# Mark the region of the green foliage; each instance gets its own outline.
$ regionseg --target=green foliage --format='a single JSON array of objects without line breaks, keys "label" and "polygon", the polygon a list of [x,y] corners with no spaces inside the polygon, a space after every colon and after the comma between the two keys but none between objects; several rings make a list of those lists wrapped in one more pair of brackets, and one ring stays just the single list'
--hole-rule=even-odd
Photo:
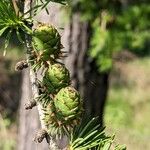
[{"label": "green foliage", "polygon": [[27,33],[31,33],[30,29],[26,26],[24,22],[23,17],[19,17],[16,13],[12,2],[11,0],[1,0],[0,3],[0,36],[1,36],[5,33],[6,33],[5,36],[6,34],[5,41],[5,47],[4,56],[6,52],[6,48],[8,47],[9,43],[10,40],[13,35],[14,30],[18,38],[21,42],[23,41],[20,33],[22,31]]},{"label": "green foliage", "polygon": [[17,25],[17,27],[22,23],[20,19],[21,18],[18,18],[15,12],[15,10],[11,1],[5,0],[1,0],[0,3],[0,26],[1,32],[0,32],[1,34],[0,35],[2,35],[4,31],[8,28],[12,28],[10,29],[16,28]]},{"label": "green foliage", "polygon": [[[150,54],[148,51],[149,47],[146,47],[148,42],[150,41],[150,36],[149,31],[150,25],[149,23],[150,7],[149,5],[141,4],[142,5],[137,5],[127,8],[127,10],[122,12],[121,14],[117,16],[115,27],[117,28],[112,30],[116,33],[118,29],[123,35],[121,39],[123,41],[123,45],[122,48],[126,48],[138,54],[144,54],[144,52]],[[119,34],[118,32],[118,36],[120,36]]]},{"label": "green foliage", "polygon": [[130,6],[126,9],[121,11],[119,14],[114,13],[113,14],[111,10],[102,10],[101,15],[99,18],[97,18],[93,24],[93,35],[91,41],[91,47],[89,51],[90,56],[96,59],[98,65],[100,69],[100,71],[107,71],[111,69],[112,63],[112,54],[118,51],[122,50],[127,49],[139,55],[150,54],[148,44],[150,40],[149,27],[150,27],[149,23],[150,7],[149,5],[141,4],[141,5],[137,6],[139,5]]},{"label": "green foliage", "polygon": [[[110,150],[111,146],[113,142],[114,136],[106,136],[104,130],[104,128],[100,128],[100,124],[98,122],[98,118],[87,119],[87,117],[85,121],[84,119],[81,124],[76,127],[70,137],[70,144],[69,149],[72,150],[92,150],[90,149],[97,150]],[[121,146],[117,145],[115,148],[115,150],[124,150],[126,149],[125,146]]]},{"label": "green foliage", "polygon": [[91,47],[89,52],[90,56],[96,59],[97,64],[99,67],[100,71],[107,71],[111,68],[112,64],[112,41],[110,33],[106,29],[101,27],[100,24],[99,19],[98,19],[94,22],[93,27],[93,36],[91,40]]},{"label": "green foliage", "polygon": [[[22,32],[26,34],[32,34],[32,32],[28,27],[26,24],[32,24],[32,18],[28,17],[30,18],[25,19],[24,16],[29,13],[33,10],[34,10],[34,16],[38,14],[37,13],[43,9],[46,9],[47,5],[51,2],[57,2],[54,0],[45,0],[47,1],[37,0],[36,2],[36,6],[31,10],[30,10],[24,14],[23,15],[17,14],[13,4],[12,0],[1,0],[0,3],[0,36],[2,36],[5,32],[6,37],[5,38],[5,46],[4,55],[6,54],[6,50],[9,44],[11,38],[14,34],[15,33],[17,35],[18,39],[22,44],[24,40],[22,36]],[[66,0],[60,0],[56,3],[67,4]]]}]

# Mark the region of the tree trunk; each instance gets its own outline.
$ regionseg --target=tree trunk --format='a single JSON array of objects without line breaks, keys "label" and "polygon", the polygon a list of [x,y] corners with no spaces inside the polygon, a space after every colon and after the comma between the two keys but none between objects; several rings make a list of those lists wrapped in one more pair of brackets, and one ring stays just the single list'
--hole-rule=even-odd
[{"label": "tree trunk", "polygon": [[35,149],[43,150],[47,150],[48,148],[48,146],[45,140],[44,142],[43,140],[42,144],[38,144],[33,141],[33,135],[34,137],[36,130],[37,132],[39,128],[40,129],[39,115],[38,114],[37,107],[36,107],[31,110],[25,110],[24,105],[27,101],[31,99],[32,95],[32,92],[29,77],[29,71],[27,70],[22,72],[22,93],[20,104],[19,117],[19,128],[18,133],[19,131],[18,138],[18,142],[17,146],[18,150],[37,150]]}]

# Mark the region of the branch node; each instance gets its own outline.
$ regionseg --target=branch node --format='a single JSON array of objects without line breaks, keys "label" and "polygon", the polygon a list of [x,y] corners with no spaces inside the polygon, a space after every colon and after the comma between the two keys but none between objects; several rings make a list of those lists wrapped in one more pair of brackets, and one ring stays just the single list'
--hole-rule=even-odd
[{"label": "branch node", "polygon": [[27,110],[31,109],[36,106],[36,101],[33,99],[31,100],[27,103],[25,105],[25,109]]},{"label": "branch node", "polygon": [[48,133],[47,132],[45,129],[42,129],[38,131],[35,136],[33,140],[37,143],[41,143],[42,142],[44,138],[46,138]]},{"label": "branch node", "polygon": [[28,64],[26,60],[21,60],[23,61],[19,61],[15,66],[15,71],[21,71],[26,68],[28,68],[29,65]]}]

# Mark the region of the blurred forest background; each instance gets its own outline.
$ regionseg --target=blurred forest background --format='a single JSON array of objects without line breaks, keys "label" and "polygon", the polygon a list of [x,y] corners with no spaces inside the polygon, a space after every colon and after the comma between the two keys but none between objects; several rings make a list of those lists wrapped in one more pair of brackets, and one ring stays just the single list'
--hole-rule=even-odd
[{"label": "blurred forest background", "polygon": [[[87,113],[101,116],[101,120],[106,128],[108,134],[116,134],[116,143],[125,144],[129,150],[150,150],[150,116],[150,36],[150,2],[147,0],[109,0],[79,0],[71,3],[69,8],[56,6],[51,3],[48,8],[54,13],[49,16],[44,11],[35,19],[47,22],[52,21],[58,28],[61,34],[65,49],[69,52],[68,58],[63,61],[71,68],[70,64],[75,65],[71,71],[73,82],[80,91],[82,96],[86,99],[86,104],[93,104]],[[6,57],[3,57],[3,39],[0,39],[0,107],[0,150],[12,150],[17,149],[18,141],[18,127],[20,122],[19,115],[20,111],[19,109],[22,91],[23,73],[14,71],[14,67],[17,61],[22,60],[25,56],[25,52],[14,34],[14,37],[11,41],[11,45],[7,53]],[[98,103],[99,107],[95,108]],[[39,144],[36,145],[38,150]],[[89,102],[88,98],[93,102]]]}]

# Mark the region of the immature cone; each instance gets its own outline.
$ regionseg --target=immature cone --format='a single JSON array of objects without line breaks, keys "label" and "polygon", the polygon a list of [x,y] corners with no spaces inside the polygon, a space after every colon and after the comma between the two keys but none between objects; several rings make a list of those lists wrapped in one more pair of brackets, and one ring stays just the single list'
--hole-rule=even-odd
[{"label": "immature cone", "polygon": [[59,63],[56,63],[52,65],[51,64],[45,75],[43,78],[43,83],[49,93],[55,93],[60,90],[60,89],[69,85],[70,81],[70,76],[69,72],[64,65]]},{"label": "immature cone", "polygon": [[82,113],[82,101],[80,97],[80,95],[73,87],[67,86],[69,87],[62,88],[57,94],[54,99],[54,103],[56,110],[56,114],[57,118],[63,122],[66,122],[71,124],[71,122],[75,122],[74,123],[79,121]]},{"label": "immature cone", "polygon": [[66,129],[69,132],[71,132],[73,129],[75,125],[79,124],[81,112],[76,114],[77,115],[72,118],[67,118],[67,120],[62,119],[61,117],[63,117],[62,115],[60,118],[60,113],[58,116],[58,111],[56,107],[55,106],[53,99],[47,106],[44,111],[43,118],[43,120],[47,129],[48,134],[52,136],[56,136],[56,138],[59,138],[63,136],[64,135],[66,135]]},{"label": "immature cone", "polygon": [[55,136],[60,137],[64,135],[65,133],[65,129],[64,131],[65,126],[68,130],[71,128],[68,128],[67,124],[64,123],[59,121],[57,118],[56,114],[56,110],[53,102],[52,100],[47,106],[44,111],[45,111],[44,115],[43,116],[43,120],[47,129],[48,134],[52,135],[50,136]]},{"label": "immature cone", "polygon": [[61,38],[59,33],[58,32],[53,26],[44,24],[40,24],[38,28],[34,30],[33,37],[33,44],[38,54],[42,56],[42,59],[47,60],[48,60],[48,59],[50,55],[54,55],[54,56],[58,55],[62,46],[61,43]]}]

